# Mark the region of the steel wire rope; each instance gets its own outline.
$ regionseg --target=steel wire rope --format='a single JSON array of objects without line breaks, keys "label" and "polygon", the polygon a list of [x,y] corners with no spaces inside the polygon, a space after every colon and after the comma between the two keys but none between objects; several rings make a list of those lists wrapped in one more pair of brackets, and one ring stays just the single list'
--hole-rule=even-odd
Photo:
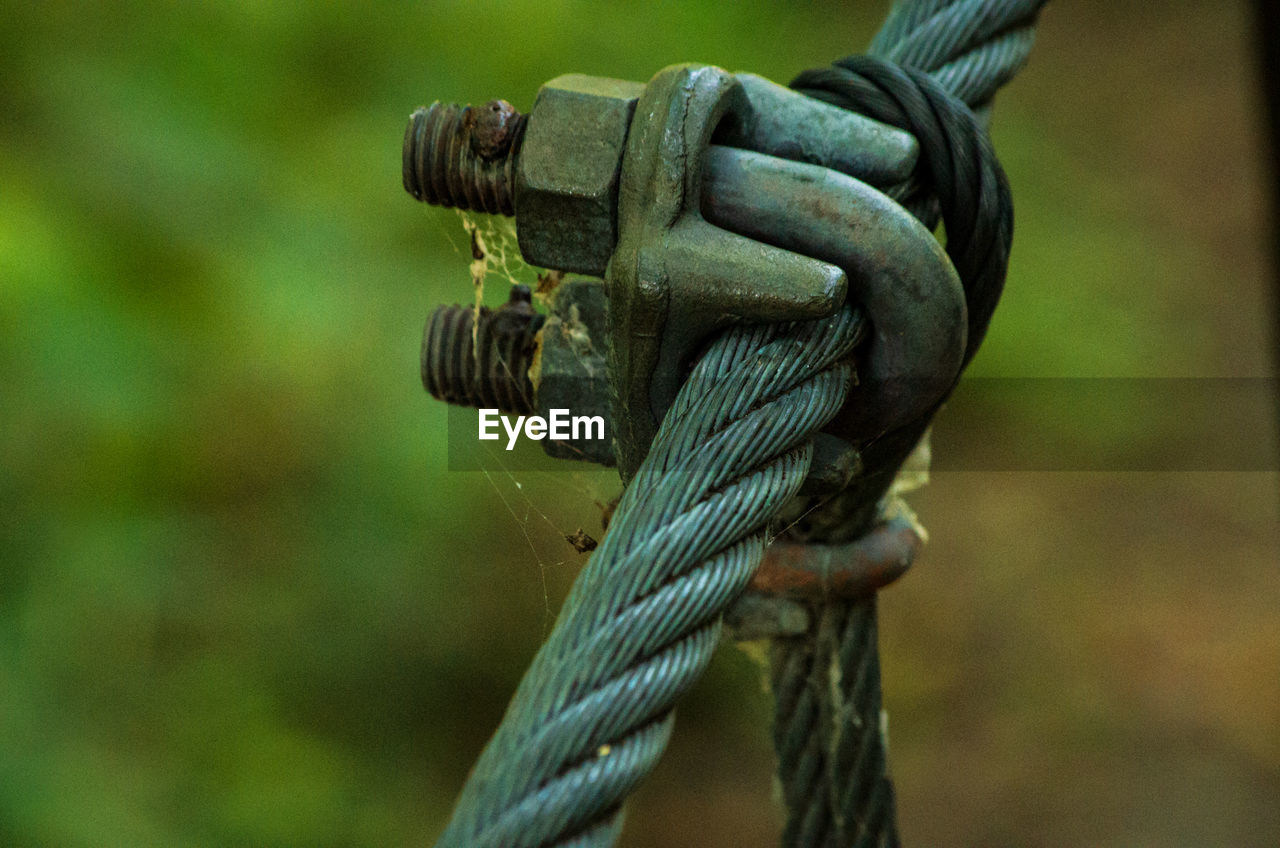
[{"label": "steel wire rope", "polygon": [[718,641],[722,610],[746,585],[764,552],[768,522],[797,491],[812,458],[808,440],[843,404],[852,374],[849,358],[862,333],[859,311],[847,306],[828,320],[738,328],[720,336],[695,366],[663,423],[647,457],[616,509],[607,534],[574,585],[558,622],[524,677],[499,728],[478,761],[439,845],[514,848],[564,844],[605,845],[616,836],[622,798],[653,767],[669,736],[674,702],[703,671]]},{"label": "steel wire rope", "polygon": [[[624,797],[657,761],[671,732],[673,704],[704,669],[717,642],[723,609],[743,589],[763,555],[768,524],[795,495],[811,463],[811,439],[842,407],[851,377],[850,355],[861,334],[861,315],[848,305],[827,320],[729,329],[709,346],[678,395],[636,477],[624,493],[607,534],[576,582],[554,628],[529,668],[496,732],[473,769],[438,846],[607,846],[620,832]],[[804,785],[810,798],[799,802],[784,791],[792,814],[785,839],[795,845],[847,845],[871,836],[873,843],[895,842],[891,789],[863,777],[884,772],[878,731],[870,748],[846,729],[866,727],[863,708],[873,705],[878,727],[880,701],[874,602],[825,605],[814,636],[774,653],[776,691],[816,710],[801,748],[802,770],[782,773],[784,788]],[[1013,36],[1031,24],[999,18],[1003,5],[1023,16],[1038,2],[903,0],[888,20],[901,34],[877,43],[884,50],[904,43],[896,62],[933,64],[951,85],[988,99],[996,86],[981,82],[985,75],[1011,74],[1026,38]],[[935,37],[912,37],[943,16],[961,31],[939,47]],[[970,247],[953,255],[972,265],[986,268],[992,248],[973,237]],[[861,796],[876,799],[871,815],[854,821],[844,812]],[[978,201],[986,194],[960,178],[957,195]],[[949,242],[965,228],[948,221]]]}]

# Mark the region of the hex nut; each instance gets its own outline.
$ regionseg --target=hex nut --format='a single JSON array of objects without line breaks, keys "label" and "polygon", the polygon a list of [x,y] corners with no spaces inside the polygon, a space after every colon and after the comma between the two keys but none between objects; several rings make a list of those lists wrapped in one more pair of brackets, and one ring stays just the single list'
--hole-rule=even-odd
[{"label": "hex nut", "polygon": [[540,331],[540,354],[530,376],[534,383],[539,415],[549,418],[553,409],[569,409],[574,416],[598,416],[604,420],[604,440],[594,438],[588,433],[563,441],[548,439],[543,442],[543,450],[552,457],[584,460],[608,466],[614,465],[612,403],[607,364],[607,295],[603,281],[588,279],[568,279],[556,289],[550,313]]},{"label": "hex nut", "polygon": [[644,88],[643,84],[576,74],[558,77],[541,87],[529,116],[519,158],[516,189],[517,233],[520,251],[531,264],[602,277],[617,240],[617,206],[621,167],[628,131],[637,101]]}]

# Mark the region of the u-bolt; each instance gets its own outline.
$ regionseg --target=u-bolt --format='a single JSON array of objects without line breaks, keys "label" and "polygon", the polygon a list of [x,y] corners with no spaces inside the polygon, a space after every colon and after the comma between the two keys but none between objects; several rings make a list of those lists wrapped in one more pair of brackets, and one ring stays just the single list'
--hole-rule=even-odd
[{"label": "u-bolt", "polygon": [[866,441],[929,412],[957,381],[967,336],[967,309],[959,277],[938,241],[915,217],[875,188],[836,171],[745,151],[712,146],[706,154],[702,211],[708,221],[754,239],[832,263],[847,272],[850,298],[862,305],[871,321],[871,340],[859,367],[859,383],[830,430],[855,442]]}]

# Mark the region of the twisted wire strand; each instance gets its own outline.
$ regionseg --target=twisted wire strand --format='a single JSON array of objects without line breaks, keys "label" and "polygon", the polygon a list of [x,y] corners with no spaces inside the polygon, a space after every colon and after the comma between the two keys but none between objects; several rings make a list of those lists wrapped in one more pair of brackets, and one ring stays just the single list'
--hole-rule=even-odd
[{"label": "twisted wire strand", "polygon": [[[1045,0],[897,0],[868,52],[896,63],[917,91],[897,80],[892,68],[877,69],[856,58],[801,76],[793,85],[810,94],[903,127],[911,116],[939,115],[938,128],[905,126],[921,142],[923,163],[951,161],[954,183],[948,183],[947,167],[933,168],[893,194],[930,228],[941,216],[947,220],[948,250],[965,284],[971,322],[967,364],[982,339],[1001,289],[1012,235],[1012,216],[991,219],[990,202],[1011,206],[1002,173],[974,176],[968,165],[995,160],[984,133],[965,132],[979,146],[964,153],[963,139],[950,139],[938,130],[956,122],[946,98],[932,97],[918,75],[928,73],[937,87],[976,110],[984,126],[993,94],[1024,65],[1033,42],[1036,17]],[[812,633],[772,641],[770,665],[775,711],[773,732],[779,785],[788,813],[782,843],[787,848],[898,846],[894,796],[880,724],[881,702],[876,601],[874,597],[856,602],[832,601],[821,605]],[[927,420],[889,435],[863,452],[870,474],[824,508],[828,515],[816,517],[805,541],[840,541],[865,533],[874,514],[870,507],[890,484],[893,474],[924,433]],[[995,233],[976,233],[983,221],[996,221]],[[886,90],[886,82],[898,89],[898,97]],[[957,215],[957,207],[972,204],[967,212]]]},{"label": "twisted wire strand", "polygon": [[1011,79],[1026,62],[1034,36],[1035,22],[1046,0],[898,0],[869,48],[868,54],[929,73],[954,96],[976,109],[986,106],[998,89]]},{"label": "twisted wire strand", "polygon": [[830,319],[739,328],[721,334],[695,366],[662,425],[649,454],[619,502],[607,534],[574,585],[556,625],[521,682],[501,724],[475,766],[438,846],[525,848],[554,845],[599,846],[611,845],[620,829],[622,799],[656,764],[670,734],[673,704],[703,671],[717,643],[723,609],[746,585],[764,553],[766,524],[796,492],[809,469],[812,436],[844,405],[852,373],[848,358],[861,336],[861,314],[847,306]]}]

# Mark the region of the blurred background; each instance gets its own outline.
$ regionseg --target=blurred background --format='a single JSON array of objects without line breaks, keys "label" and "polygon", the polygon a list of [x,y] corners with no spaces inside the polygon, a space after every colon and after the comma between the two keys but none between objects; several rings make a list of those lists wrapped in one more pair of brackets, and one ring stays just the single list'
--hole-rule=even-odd
[{"label": "blurred background", "polygon": [[[433,305],[471,299],[466,238],[457,214],[418,206],[400,188],[400,143],[408,112],[431,99],[480,102],[499,95],[527,109],[540,82],[570,70],[642,81],[669,62],[699,60],[784,80],[866,46],[888,2],[522,3],[7,3],[0,38],[0,846],[404,846],[430,843],[583,559],[562,537],[580,528],[599,536],[600,505],[618,490],[608,472],[511,472],[495,457],[483,472],[446,472],[445,411],[420,389],[417,360],[422,322]],[[913,499],[932,537],[915,569],[881,597],[884,688],[906,845],[1280,845],[1280,500],[1275,461],[1221,468],[993,470],[964,453],[1026,436],[1029,410],[1006,406],[937,429],[935,480]],[[1262,378],[1271,375],[1263,118],[1247,6],[1207,0],[1145,4],[1059,0],[1045,12],[1030,65],[997,100],[993,136],[1015,190],[1018,225],[1007,295],[972,373],[987,377],[1172,378]],[[772,798],[768,700],[757,663],[730,644],[683,706],[670,752],[630,805],[625,846],[762,846],[775,844],[781,816]],[[1111,433],[1083,409],[1034,426],[1047,442],[1083,433],[1102,446],[1134,438],[1133,426]],[[1199,440],[1275,442],[1274,419],[1239,426],[1209,420]],[[1160,440],[1181,416],[1156,412],[1139,423],[1142,438]]]}]

